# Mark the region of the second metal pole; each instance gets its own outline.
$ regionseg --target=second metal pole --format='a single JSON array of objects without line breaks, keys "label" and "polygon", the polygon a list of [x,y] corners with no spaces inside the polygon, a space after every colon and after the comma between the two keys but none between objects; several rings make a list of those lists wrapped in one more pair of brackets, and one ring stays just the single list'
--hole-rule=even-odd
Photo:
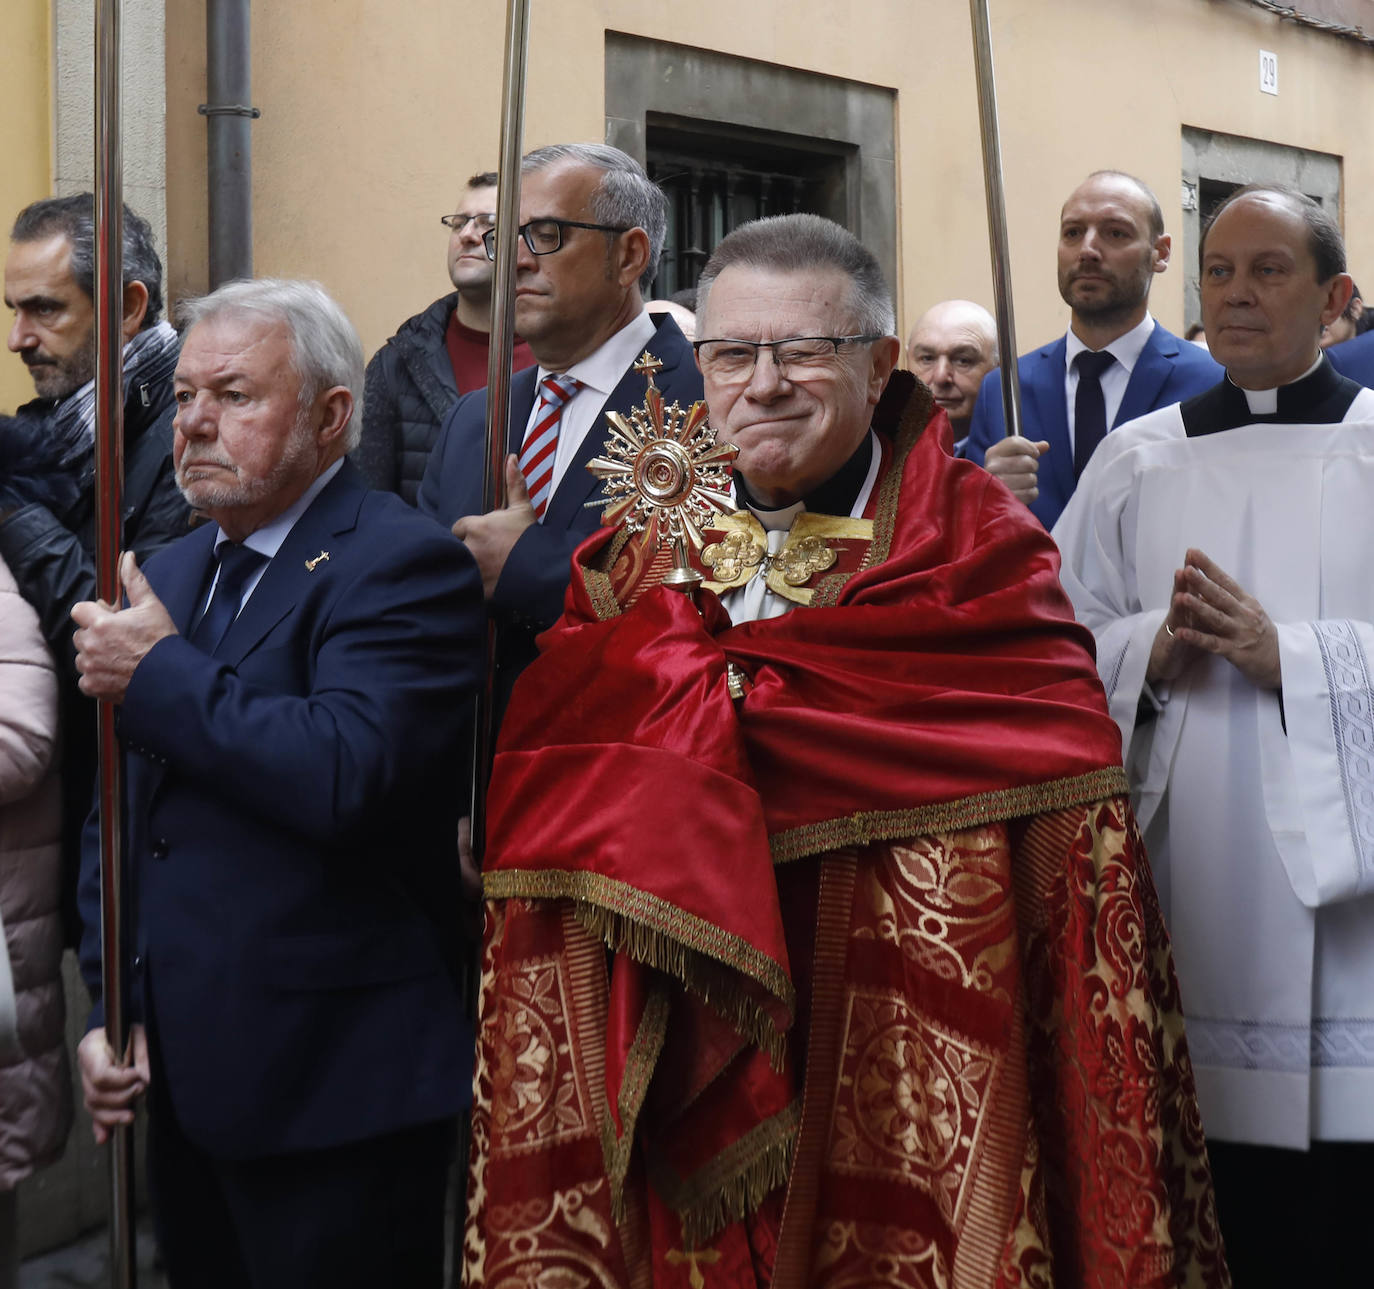
[{"label": "second metal pole", "polygon": [[[496,258],[492,291],[492,315],[489,347],[483,514],[505,505],[504,467],[509,435],[511,368],[514,344],[514,297],[519,207],[529,0],[508,0],[496,222]],[[488,652],[485,685],[478,698],[474,723],[470,807],[472,848],[479,860],[485,845],[485,796],[494,740],[495,711],[496,633],[494,624],[488,627]]]},{"label": "second metal pole", "polygon": [[996,95],[987,0],[970,0],[987,213],[992,261],[995,310],[1002,374],[1001,385],[1006,432],[1008,436],[1021,434],[1020,393],[1002,168]]},{"label": "second metal pole", "polygon": [[[95,555],[98,595],[109,604],[119,603],[118,563],[122,541],[123,424],[123,219],[121,121],[121,0],[98,0],[95,11],[95,336],[95,490],[96,512]],[[122,765],[113,704],[101,701],[97,714],[101,899],[102,985],[107,1041],[117,1060],[124,1060],[129,1041],[126,1005],[124,872],[122,862]],[[134,1228],[134,1129],[123,1124],[112,1131],[110,1150],[110,1283],[113,1289],[133,1289],[136,1279]]]}]

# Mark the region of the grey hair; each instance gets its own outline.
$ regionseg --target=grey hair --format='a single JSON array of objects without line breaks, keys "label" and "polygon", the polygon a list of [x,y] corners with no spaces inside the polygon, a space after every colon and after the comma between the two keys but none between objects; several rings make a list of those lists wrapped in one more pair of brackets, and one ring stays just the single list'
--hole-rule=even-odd
[{"label": "grey hair", "polygon": [[342,309],[319,283],[311,281],[266,278],[228,282],[205,296],[184,300],[177,313],[185,329],[224,313],[246,313],[283,323],[290,341],[293,367],[300,380],[299,406],[307,408],[322,392],[335,386],[346,386],[353,398],[352,416],[344,434],[344,452],[354,450],[361,439],[365,361],[358,334]]},{"label": "grey hair", "polygon": [[[19,212],[11,231],[11,241],[18,243],[30,243],[58,235],[65,236],[71,248],[70,271],[78,287],[94,301],[95,257],[95,197],[90,191],[71,196],[47,198],[32,203]],[[144,285],[148,293],[147,306],[140,330],[146,330],[156,325],[163,309],[163,271],[150,224],[125,205],[122,223],[122,275],[125,288],[136,281]]]},{"label": "grey hair", "polygon": [[625,152],[610,145],[585,143],[565,143],[546,146],[527,153],[522,160],[521,171],[526,174],[565,163],[590,166],[603,171],[603,177],[589,199],[595,223],[644,229],[650,244],[649,260],[639,282],[641,294],[647,297],[657,273],[666,235],[667,200],[661,189],[649,178],[641,165]]},{"label": "grey hair", "polygon": [[715,248],[697,283],[697,316],[705,317],[710,290],[719,274],[729,267],[740,266],[786,272],[803,272],[816,269],[837,269],[851,278],[854,323],[862,334],[895,335],[895,311],[891,292],[877,258],[843,226],[818,215],[802,213],[769,217],[745,223],[728,234]]}]

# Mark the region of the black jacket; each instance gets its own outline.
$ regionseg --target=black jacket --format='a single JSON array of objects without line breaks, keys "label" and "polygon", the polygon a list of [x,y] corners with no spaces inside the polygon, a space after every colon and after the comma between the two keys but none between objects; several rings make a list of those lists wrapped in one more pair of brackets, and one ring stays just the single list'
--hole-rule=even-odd
[{"label": "black jacket", "polygon": [[366,369],[361,442],[350,456],[372,487],[398,493],[413,506],[443,418],[460,396],[446,345],[446,332],[459,295],[454,291],[403,323],[395,335],[376,352]]},{"label": "black jacket", "polygon": [[[77,601],[96,599],[94,474],[91,465],[77,501],[60,516],[37,502],[14,510],[0,524],[0,554],[13,573],[21,594],[37,611],[44,636],[57,664],[60,677],[59,706],[64,752],[62,781],[63,809],[64,901],[70,943],[76,932],[74,917],[74,878],[79,860],[81,828],[91,805],[96,759],[95,704],[78,691],[70,609]],[[135,386],[126,396],[124,419],[123,549],[133,549],[141,566],[153,552],[190,530],[190,511],[175,484],[171,455],[174,402],[171,378],[155,384]],[[35,400],[19,409],[19,417],[45,418],[56,404],[51,400]]]}]

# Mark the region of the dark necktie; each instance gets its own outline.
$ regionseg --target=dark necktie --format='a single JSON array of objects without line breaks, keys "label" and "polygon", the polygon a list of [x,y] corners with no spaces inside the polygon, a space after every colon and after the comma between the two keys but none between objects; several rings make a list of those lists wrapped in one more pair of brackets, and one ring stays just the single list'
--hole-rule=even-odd
[{"label": "dark necktie", "polygon": [[1105,401],[1100,381],[1101,376],[1116,359],[1108,350],[1095,352],[1084,350],[1073,359],[1078,376],[1075,400],[1074,451],[1074,474],[1076,479],[1080,476],[1094,450],[1107,433]]},{"label": "dark necktie", "polygon": [[214,654],[239,611],[246,583],[267,560],[266,556],[248,547],[227,541],[221,543],[215,552],[220,568],[212,599],[204,614],[189,635],[190,642],[207,653]]}]

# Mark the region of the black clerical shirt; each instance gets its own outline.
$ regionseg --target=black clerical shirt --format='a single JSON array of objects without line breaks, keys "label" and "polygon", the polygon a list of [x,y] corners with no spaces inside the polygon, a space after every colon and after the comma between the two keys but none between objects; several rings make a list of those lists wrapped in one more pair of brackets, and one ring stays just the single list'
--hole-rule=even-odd
[{"label": "black clerical shirt", "polygon": [[[876,444],[872,432],[865,434],[857,449],[835,474],[801,499],[807,512],[838,516],[850,516],[870,469]],[[746,480],[737,472],[734,477],[737,505],[759,514],[788,509],[788,507],[768,507],[757,501],[749,492]]]},{"label": "black clerical shirt", "polygon": [[1196,437],[1253,424],[1332,424],[1342,421],[1362,386],[1337,372],[1324,354],[1315,368],[1300,379],[1277,389],[1277,411],[1265,414],[1252,412],[1244,391],[1227,377],[1214,387],[1180,404],[1179,410],[1187,437]]}]

